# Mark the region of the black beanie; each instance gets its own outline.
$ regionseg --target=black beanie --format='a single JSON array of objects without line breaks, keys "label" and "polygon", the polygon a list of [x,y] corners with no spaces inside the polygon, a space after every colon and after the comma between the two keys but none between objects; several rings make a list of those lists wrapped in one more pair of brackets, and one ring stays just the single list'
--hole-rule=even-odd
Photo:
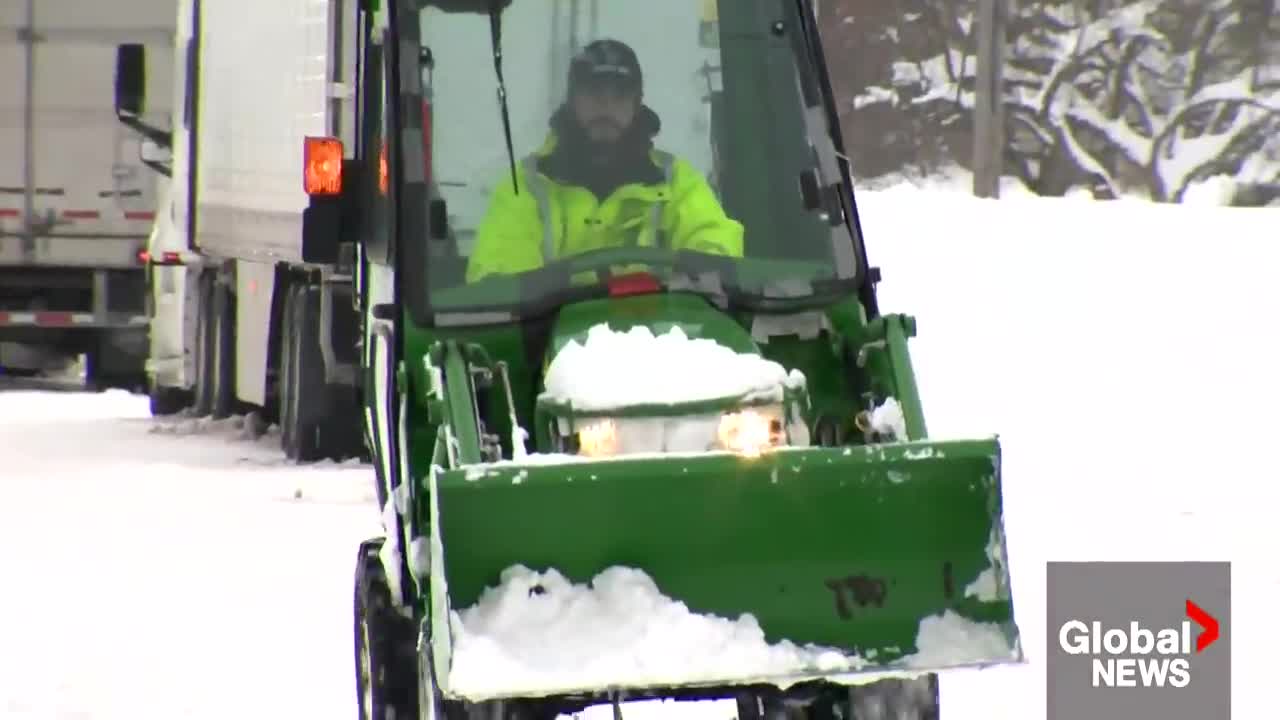
[{"label": "black beanie", "polygon": [[611,39],[601,39],[588,44],[574,58],[569,69],[569,90],[570,94],[583,83],[590,84],[604,80],[611,80],[640,94],[643,90],[643,78],[642,71],[635,52],[623,42]]}]

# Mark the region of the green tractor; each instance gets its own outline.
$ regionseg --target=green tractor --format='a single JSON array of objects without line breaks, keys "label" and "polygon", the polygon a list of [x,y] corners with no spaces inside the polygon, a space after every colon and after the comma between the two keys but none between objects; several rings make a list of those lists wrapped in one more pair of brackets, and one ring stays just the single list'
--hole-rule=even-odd
[{"label": "green tractor", "polygon": [[[355,140],[307,138],[304,243],[308,258],[341,258],[354,276],[363,329],[361,394],[386,534],[359,547],[355,577],[355,657],[362,718],[552,717],[596,705],[647,699],[736,699],[740,717],[937,718],[937,672],[1023,661],[1005,559],[998,439],[929,440],[907,346],[916,324],[909,316],[880,313],[860,227],[812,0],[573,0],[360,0],[358,14]],[[700,188],[740,230],[741,252],[708,249],[661,235],[619,233],[587,252],[544,255],[535,266],[473,277],[476,255],[525,254],[570,213],[498,215],[539,196],[527,158],[545,144],[550,116],[562,105],[566,58],[602,36],[624,40],[643,66],[643,101],[662,122],[654,143],[708,179]],[[650,217],[649,208],[618,209],[639,196],[602,201],[598,215]],[[669,225],[680,233],[681,199],[654,190]],[[716,66],[716,85],[708,95],[707,64]]]}]

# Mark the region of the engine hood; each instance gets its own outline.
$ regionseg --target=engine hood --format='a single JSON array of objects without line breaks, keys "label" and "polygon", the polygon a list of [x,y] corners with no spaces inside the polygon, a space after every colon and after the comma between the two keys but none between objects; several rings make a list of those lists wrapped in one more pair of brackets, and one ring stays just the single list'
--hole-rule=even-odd
[{"label": "engine hood", "polygon": [[760,349],[747,330],[702,297],[691,294],[660,293],[589,301],[562,308],[554,325],[546,359],[547,364],[571,341],[585,344],[591,328],[606,323],[613,331],[624,332],[638,326],[648,328],[655,336],[666,333],[677,326],[690,338],[711,340],[738,353],[759,353]]},{"label": "engine hood", "polygon": [[690,294],[655,294],[586,302],[564,309],[554,325],[545,363],[543,392],[539,396],[539,406],[558,415],[592,415],[624,410],[633,416],[674,416],[749,405],[780,403],[804,388],[804,376],[764,357],[748,331],[703,298]]},{"label": "engine hood", "polygon": [[586,302],[564,310],[556,322],[548,352],[543,391],[538,397],[539,423],[551,423],[547,430],[560,439],[555,447],[576,447],[589,455],[661,452],[702,452],[719,448],[754,452],[784,442],[808,443],[800,409],[804,402],[804,376],[764,357],[747,330],[701,297],[685,294],[657,294]]}]

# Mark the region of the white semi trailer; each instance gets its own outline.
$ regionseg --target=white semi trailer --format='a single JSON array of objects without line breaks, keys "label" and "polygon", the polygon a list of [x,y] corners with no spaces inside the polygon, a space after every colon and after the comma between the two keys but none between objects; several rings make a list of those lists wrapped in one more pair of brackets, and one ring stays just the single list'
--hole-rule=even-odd
[{"label": "white semi trailer", "polygon": [[136,44],[122,44],[117,53],[118,116],[127,124],[148,109],[141,78],[173,68],[172,183],[162,203],[148,250],[152,270],[149,374],[155,414],[169,414],[191,406],[196,414],[220,417],[251,410],[266,421],[280,423],[285,454],[298,462],[365,453],[355,369],[358,331],[350,273],[335,265],[313,261],[302,241],[307,195],[302,184],[305,136],[337,136],[355,148],[353,84],[358,56],[355,0],[168,0],[167,12],[177,20],[174,58],[153,56]]},{"label": "white semi trailer", "polygon": [[156,73],[140,80],[152,90],[169,86],[174,24],[171,0],[116,0],[106,3],[77,0],[6,0],[0,3],[0,202],[0,374],[31,374],[63,367],[81,355],[87,356],[86,378],[94,386],[135,388],[144,383],[147,336],[144,249],[167,170],[156,145],[165,143],[171,111],[166,97],[130,127],[117,123],[112,111],[112,58],[121,42],[145,48],[156,59]]}]

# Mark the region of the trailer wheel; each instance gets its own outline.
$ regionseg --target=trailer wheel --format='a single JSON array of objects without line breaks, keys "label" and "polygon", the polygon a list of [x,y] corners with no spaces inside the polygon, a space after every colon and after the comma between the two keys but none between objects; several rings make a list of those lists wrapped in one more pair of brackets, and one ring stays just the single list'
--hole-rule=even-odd
[{"label": "trailer wheel", "polygon": [[387,720],[418,717],[417,656],[413,623],[401,615],[392,607],[390,590],[378,554],[382,539],[363,542],[358,555],[355,577],[354,614],[354,643],[357,696],[360,720]]},{"label": "trailer wheel", "polygon": [[213,294],[212,312],[210,318],[211,332],[211,414],[214,419],[221,419],[230,416],[235,406],[235,302],[234,295],[226,284],[216,282]]},{"label": "trailer wheel", "polygon": [[114,389],[121,389],[131,393],[146,393],[149,385],[145,369],[146,331],[126,330],[110,330],[99,333],[86,355],[85,380],[88,387],[99,392]]},{"label": "trailer wheel", "polygon": [[202,273],[199,278],[199,292],[197,300],[194,358],[194,388],[193,411],[198,418],[209,415],[213,408],[213,327],[212,316],[214,308],[214,285],[211,273]]}]

